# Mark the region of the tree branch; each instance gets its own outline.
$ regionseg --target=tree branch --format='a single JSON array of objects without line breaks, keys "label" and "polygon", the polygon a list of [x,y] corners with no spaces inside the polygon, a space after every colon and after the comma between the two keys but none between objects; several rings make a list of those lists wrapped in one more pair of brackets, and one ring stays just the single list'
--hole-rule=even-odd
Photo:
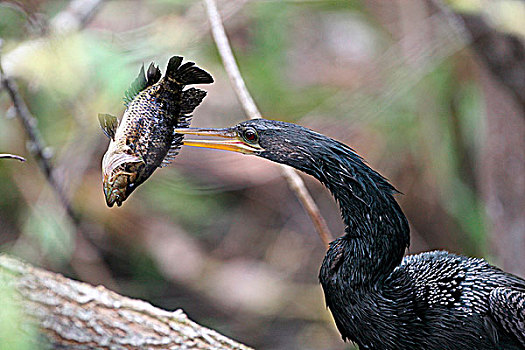
[{"label": "tree branch", "polygon": [[[262,116],[249,92],[241,75],[232,52],[215,0],[205,0],[205,2],[213,36],[220,55],[235,92],[243,108],[250,119],[256,119]],[[285,165],[281,165],[282,174],[310,217],[318,234],[327,248],[333,238],[324,219],[321,214],[315,202],[306,188],[302,179],[295,170]]]},{"label": "tree branch", "polygon": [[26,159],[22,157],[17,155],[9,154],[0,154],[0,158],[16,159],[17,160],[24,162],[25,160]]},{"label": "tree branch", "polygon": [[[36,322],[46,341],[50,342],[56,348],[81,349],[91,348],[104,349],[169,349],[178,348],[205,349],[231,349],[248,350],[249,348],[207,328],[203,327],[188,319],[181,309],[171,312],[157,308],[144,301],[122,296],[101,286],[96,287],[69,279],[57,274],[34,267],[7,255],[0,255],[0,280],[16,291],[14,299],[15,305],[19,306],[31,320]],[[41,343],[43,339],[33,339]]]}]

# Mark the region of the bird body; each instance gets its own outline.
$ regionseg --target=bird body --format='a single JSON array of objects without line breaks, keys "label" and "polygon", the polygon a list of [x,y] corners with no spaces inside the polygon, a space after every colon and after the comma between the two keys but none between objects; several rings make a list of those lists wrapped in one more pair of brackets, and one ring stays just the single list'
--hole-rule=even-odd
[{"label": "bird body", "polygon": [[348,339],[358,344],[361,349],[423,349],[427,350],[494,349],[525,349],[525,280],[492,266],[482,259],[467,258],[441,251],[436,251],[403,257],[409,242],[409,226],[406,218],[394,197],[398,192],[386,179],[366,165],[363,160],[349,147],[324,135],[294,124],[261,119],[243,122],[229,129],[175,129],[180,133],[223,137],[225,141],[203,140],[185,140],[184,145],[231,150],[254,155],[291,166],[315,177],[328,188],[340,206],[342,218],[346,226],[344,235],[331,243],[320,270],[319,279],[325,295],[326,303],[344,340]]},{"label": "bird body", "polygon": [[102,129],[111,140],[102,162],[103,180],[103,186],[107,204],[111,207],[115,202],[119,207],[125,199],[159,167],[169,164],[170,160],[175,156],[182,145],[182,135],[178,135],[173,132],[175,127],[188,127],[191,119],[190,115],[206,95],[205,91],[194,88],[183,90],[186,85],[213,82],[213,78],[205,71],[195,66],[193,62],[188,62],[182,65],[182,57],[175,56],[170,59],[165,75],[162,79],[160,69],[151,64],[146,75],[143,66],[138,76],[126,92],[124,100],[127,108],[119,124],[117,118],[108,114],[100,114],[99,119]]},{"label": "bird body", "polygon": [[[406,256],[398,267],[381,283],[353,288],[344,271],[331,272],[329,266],[334,263],[333,252],[328,253],[321,268],[320,279],[325,294],[326,302],[333,314],[337,326],[343,338],[351,340],[358,344],[361,349],[488,349],[523,349],[525,346],[497,320],[498,315],[502,315],[491,303],[491,299],[499,290],[524,290],[524,281],[517,277],[506,273],[492,266],[482,259],[469,258],[440,251],[434,251]],[[330,246],[346,246],[345,238],[339,238]],[[510,318],[509,308],[502,310],[505,318]],[[341,264],[340,269],[344,270],[345,266]]]}]

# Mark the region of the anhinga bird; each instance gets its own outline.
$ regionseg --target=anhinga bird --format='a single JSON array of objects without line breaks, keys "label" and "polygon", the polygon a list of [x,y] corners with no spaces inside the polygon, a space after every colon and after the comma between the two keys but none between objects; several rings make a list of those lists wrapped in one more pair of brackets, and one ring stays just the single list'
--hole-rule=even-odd
[{"label": "anhinga bird", "polygon": [[328,188],[339,204],[342,217],[346,225],[345,234],[331,243],[320,270],[319,279],[324,291],[326,302],[334,317],[337,326],[344,340],[349,339],[358,344],[361,349],[525,349],[525,280],[490,265],[484,260],[464,257],[441,251],[436,251],[403,257],[409,242],[409,226],[406,218],[393,196],[398,192],[386,179],[366,165],[362,158],[349,147],[335,140],[300,126],[283,122],[259,119],[244,122],[227,129],[175,129],[176,133],[220,137],[220,140],[185,140],[185,145],[234,151],[254,155],[291,166],[315,177]]}]

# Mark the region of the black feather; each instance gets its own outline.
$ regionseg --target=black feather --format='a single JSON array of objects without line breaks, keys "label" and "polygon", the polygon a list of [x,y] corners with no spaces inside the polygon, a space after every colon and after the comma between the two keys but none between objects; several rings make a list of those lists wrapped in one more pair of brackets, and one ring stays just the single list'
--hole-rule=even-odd
[{"label": "black feather", "polygon": [[514,335],[525,349],[525,289],[516,289],[524,286],[517,286],[515,287],[500,287],[493,290],[490,294],[490,311],[492,315],[503,327],[506,331]]}]

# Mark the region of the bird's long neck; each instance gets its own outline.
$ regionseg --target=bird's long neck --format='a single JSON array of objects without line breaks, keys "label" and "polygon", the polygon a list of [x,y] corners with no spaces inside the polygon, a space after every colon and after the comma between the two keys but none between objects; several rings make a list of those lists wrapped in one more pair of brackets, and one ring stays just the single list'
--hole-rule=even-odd
[{"label": "bird's long neck", "polygon": [[379,174],[367,166],[360,157],[348,147],[332,140],[335,144],[328,153],[324,148],[322,153],[310,155],[309,163],[300,162],[306,166],[293,165],[314,176],[328,188],[339,204],[342,217],[346,226],[344,235],[332,243],[323,267],[329,270],[326,274],[337,273],[343,273],[350,287],[358,288],[364,286],[382,282],[400,263],[405,251],[409,244],[409,227],[405,216],[393,196],[397,192],[393,186]]}]

